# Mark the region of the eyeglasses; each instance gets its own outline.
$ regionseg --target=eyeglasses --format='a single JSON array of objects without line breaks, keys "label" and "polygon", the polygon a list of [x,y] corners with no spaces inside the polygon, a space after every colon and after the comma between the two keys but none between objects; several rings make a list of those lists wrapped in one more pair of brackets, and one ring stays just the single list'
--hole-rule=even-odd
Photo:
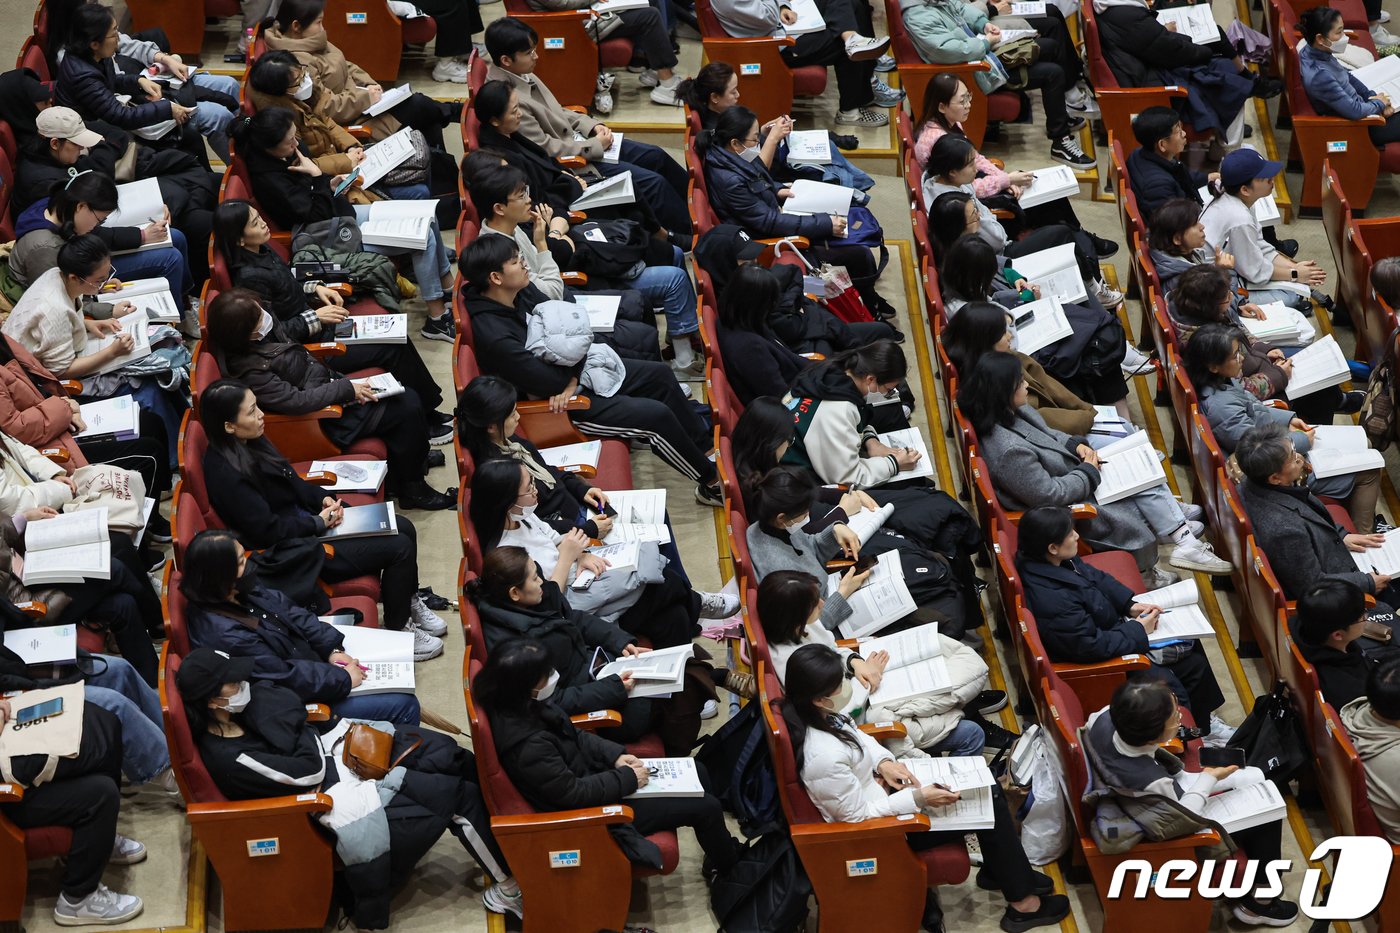
[{"label": "eyeglasses", "polygon": [[953,100],[953,103],[964,106],[969,106],[972,102],[973,98],[969,93],[958,97]]},{"label": "eyeglasses", "polygon": [[82,283],[91,287],[99,291],[107,284],[115,279],[117,274],[116,270],[113,267],[102,281],[98,283],[93,283],[90,279],[86,278],[80,279]]},{"label": "eyeglasses", "polygon": [[510,200],[515,201],[523,201],[528,203],[530,200],[530,190],[528,186],[522,190],[510,196]]},{"label": "eyeglasses", "polygon": [[518,494],[518,499],[537,497],[538,491],[537,482],[531,479],[529,486],[522,492]]}]

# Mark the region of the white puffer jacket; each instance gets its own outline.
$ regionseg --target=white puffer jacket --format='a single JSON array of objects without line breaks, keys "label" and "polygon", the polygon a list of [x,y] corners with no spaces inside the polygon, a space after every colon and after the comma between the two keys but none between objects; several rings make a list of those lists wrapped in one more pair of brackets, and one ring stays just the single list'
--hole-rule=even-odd
[{"label": "white puffer jacket", "polygon": [[931,748],[946,737],[963,718],[963,707],[987,687],[989,673],[986,664],[978,653],[960,642],[939,634],[940,644],[953,687],[951,691],[907,699],[892,707],[874,706],[866,711],[865,722],[896,720],[904,724],[908,731],[907,736],[889,742],[888,747],[896,757],[924,757],[923,749]]},{"label": "white puffer jacket", "polygon": [[859,744],[855,749],[824,731],[807,729],[800,771],[803,783],[812,801],[827,822],[857,822],[883,817],[913,814],[920,810],[914,799],[914,789],[908,787],[889,795],[874,777],[876,765],[896,757],[875,740],[860,731],[846,718],[843,728],[858,740]]}]

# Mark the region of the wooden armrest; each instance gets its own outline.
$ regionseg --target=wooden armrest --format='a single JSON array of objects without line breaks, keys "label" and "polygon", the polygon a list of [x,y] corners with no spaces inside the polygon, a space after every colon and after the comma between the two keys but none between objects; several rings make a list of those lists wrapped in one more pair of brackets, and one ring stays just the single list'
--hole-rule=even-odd
[{"label": "wooden armrest", "polygon": [[992,211],[995,217],[1001,220],[1007,220],[1015,218],[1015,213],[1009,210],[997,208]]},{"label": "wooden armrest", "polygon": [[1271,399],[1263,401],[1263,404],[1267,407],[1278,409],[1287,409],[1288,407],[1287,403],[1281,399]]},{"label": "wooden armrest", "polygon": [[270,234],[270,241],[283,244],[289,247],[292,241],[292,235],[291,231],[272,231]]},{"label": "wooden armrest", "polygon": [[904,737],[907,733],[907,727],[902,723],[891,720],[885,720],[872,723],[864,723],[859,725],[859,730],[880,741]]},{"label": "wooden armrest", "polygon": [[60,383],[61,388],[69,395],[80,395],[82,390],[81,382],[77,380],[62,380]]},{"label": "wooden armrest", "polygon": [[1054,662],[1052,666],[1057,674],[1066,679],[1084,675],[1124,673],[1149,668],[1151,663],[1146,654],[1131,654],[1101,662],[1085,663]]},{"label": "wooden armrest", "polygon": [[619,711],[608,709],[602,709],[571,716],[570,721],[575,727],[583,730],[592,731],[603,728],[609,728],[621,725],[623,717]]},{"label": "wooden armrest", "polygon": [[324,341],[324,342],[304,344],[305,349],[313,356],[320,358],[325,358],[343,355],[347,350],[346,344],[337,341]]},{"label": "wooden armrest", "polygon": [[323,542],[322,545],[323,552],[327,560],[333,559],[335,555],[335,551],[334,546],[329,543]]},{"label": "wooden armrest", "polygon": [[534,814],[491,817],[491,828],[496,836],[521,835],[546,830],[552,830],[576,826],[610,825],[631,822],[633,818],[632,807],[623,805],[610,805],[606,806]]},{"label": "wooden armrest", "polygon": [[854,651],[859,649],[859,639],[851,638],[853,639],[837,639],[837,646],[841,648],[846,648]]},{"label": "wooden armrest", "polygon": [[921,812],[916,814],[879,818],[852,823],[827,823],[791,825],[789,831],[795,839],[799,837],[813,838],[825,836],[838,836],[843,840],[854,841],[867,840],[904,834],[928,829],[930,825],[929,818]]},{"label": "wooden armrest", "polygon": [[800,354],[803,357],[810,360],[818,361],[822,361],[826,359],[826,355],[822,353],[813,352]]},{"label": "wooden armrest", "polygon": [[353,286],[347,282],[338,282],[325,284],[321,286],[339,294],[343,297],[350,297],[353,293]]},{"label": "wooden armrest", "polygon": [[264,413],[266,423],[289,423],[308,420],[322,420],[341,417],[344,409],[338,405],[330,405],[314,411],[296,415]]},{"label": "wooden armrest", "polygon": [[48,610],[47,604],[43,601],[31,599],[27,601],[14,604],[16,608],[24,615],[31,618],[40,619],[44,618],[47,614]]},{"label": "wooden armrest", "polygon": [[[1375,606],[1377,601],[1375,596],[1368,594],[1364,594],[1363,597],[1364,607],[1371,608]],[[1291,608],[1296,608],[1296,605]]]},{"label": "wooden armrest", "polygon": [[[525,401],[517,403],[517,412],[522,416],[534,414],[550,414],[550,409],[548,400],[540,400],[538,401]],[[565,411],[576,411],[587,410],[591,408],[591,400],[585,397],[574,395],[569,398],[565,406]]]},{"label": "wooden armrest", "polygon": [[563,107],[563,109],[582,114],[587,114],[587,108],[580,105],[569,105]]},{"label": "wooden armrest", "polygon": [[[1097,507],[1089,502],[1072,503],[1069,507],[1075,520],[1092,518],[1097,515]],[[1012,524],[1018,524],[1025,512],[1021,511],[1005,511],[1005,515]]]},{"label": "wooden armrest", "polygon": [[842,559],[836,559],[826,562],[824,566],[828,573],[833,572],[842,571],[853,566],[857,561],[849,559]]},{"label": "wooden armrest", "polygon": [[579,286],[585,286],[588,281],[588,277],[586,273],[572,271],[568,272],[563,272],[561,275],[562,280],[565,284]]},{"label": "wooden armrest", "polygon": [[332,809],[333,801],[329,795],[318,792],[309,792],[304,794],[248,800],[200,803],[191,802],[187,806],[187,815],[191,823],[241,820],[250,816],[261,815],[300,813],[309,814],[327,812]]},{"label": "wooden armrest", "polygon": [[42,448],[40,452],[44,457],[57,464],[67,463],[70,459],[70,454],[65,448],[59,447]]},{"label": "wooden armrest", "polygon": [[572,210],[567,212],[567,218],[571,224],[580,223],[587,219],[587,211],[574,211]]},{"label": "wooden armrest", "polygon": [[305,705],[306,711],[306,717],[308,722],[322,722],[329,721],[331,714],[329,706],[321,703],[309,703]]},{"label": "wooden armrest", "polygon": [[583,478],[592,478],[596,476],[597,471],[595,467],[590,464],[565,464],[556,468],[562,471],[575,474]]},{"label": "wooden armrest", "polygon": [[22,801],[24,796],[24,788],[20,785],[16,783],[0,783],[0,803],[17,803]]},{"label": "wooden armrest", "polygon": [[372,137],[372,130],[364,124],[353,124],[345,127],[347,132],[358,140],[370,140]]},{"label": "wooden armrest", "polygon": [[1003,170],[1005,169],[1005,161],[999,158],[985,157],[992,164],[997,168]]},{"label": "wooden armrest", "polygon": [[580,156],[558,156],[555,161],[562,167],[569,168],[584,168],[587,164],[587,160]]},{"label": "wooden armrest", "polygon": [[1179,756],[1185,754],[1185,743],[1179,738],[1174,738],[1166,742],[1158,743],[1158,747],[1168,751],[1174,755]]},{"label": "wooden armrest", "polygon": [[334,485],[338,480],[338,476],[334,472],[326,471],[310,471],[301,475],[301,479],[310,484],[318,486],[327,486]]}]

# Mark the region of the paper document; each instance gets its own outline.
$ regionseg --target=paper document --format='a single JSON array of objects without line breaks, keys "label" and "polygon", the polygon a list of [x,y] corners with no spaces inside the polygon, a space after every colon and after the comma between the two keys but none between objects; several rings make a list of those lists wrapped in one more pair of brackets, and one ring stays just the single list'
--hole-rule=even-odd
[{"label": "paper document", "polygon": [[390,373],[380,373],[364,377],[360,377],[353,380],[356,384],[364,384],[369,386],[378,398],[386,398],[402,394],[406,391],[402,383]]},{"label": "paper document", "polygon": [[844,216],[848,214],[854,192],[853,188],[840,185],[803,179],[798,179],[789,186],[794,196],[783,201],[782,213],[802,215],[829,214]]},{"label": "paper document", "polygon": [[1372,94],[1385,94],[1394,102],[1400,102],[1400,60],[1393,56],[1388,55],[1379,57],[1371,64],[1356,69],[1351,72],[1353,78],[1366,86]]},{"label": "paper document", "polygon": [[373,202],[370,206],[369,215],[366,221],[359,225],[363,242],[372,245],[403,247],[414,249],[427,247],[431,236],[431,225],[435,217],[438,204],[438,199],[416,200],[386,200]]},{"label": "paper document", "polygon": [[1317,425],[1314,430],[1313,444],[1309,457],[1313,474],[1320,478],[1385,468],[1385,460],[1381,453],[1371,448],[1364,429],[1357,425]]},{"label": "paper document", "polygon": [[996,46],[999,46],[1007,44],[1023,38],[1034,38],[1039,35],[1037,31],[1033,29],[1004,29]]},{"label": "paper document", "polygon": [[334,339],[350,344],[406,344],[408,339],[407,315],[402,313],[389,314],[359,314],[351,315],[334,328]]},{"label": "paper document", "polygon": [[616,513],[613,519],[613,527],[604,540],[605,544],[652,541],[659,545],[669,543],[672,539],[669,527],[666,523],[666,491],[662,489],[643,489],[608,492],[609,503]]},{"label": "paper document", "polygon": [[1069,243],[1016,258],[1013,266],[1031,283],[1039,286],[1043,297],[1056,297],[1064,304],[1081,303],[1087,299],[1087,293],[1078,264],[1075,244]]},{"label": "paper document", "polygon": [[1400,529],[1393,529],[1384,534],[1381,547],[1369,548],[1359,552],[1348,551],[1359,570],[1368,573],[1378,573],[1395,576],[1400,574]]},{"label": "paper document", "polygon": [[607,572],[619,572],[628,571],[638,567],[640,559],[640,541],[629,541],[612,544],[606,544],[589,547],[587,551],[606,561],[608,565]]},{"label": "paper document", "polygon": [[1348,381],[1351,377],[1347,361],[1333,335],[1329,334],[1290,357],[1292,370],[1286,389],[1288,399],[1293,400],[1325,388]]},{"label": "paper document", "polygon": [[1227,832],[1237,832],[1281,820],[1286,819],[1286,805],[1276,785],[1269,781],[1241,785],[1212,795],[1207,798],[1203,816],[1220,824]]},{"label": "paper document", "polygon": [[[614,131],[613,133],[611,146],[604,151],[602,156],[603,161],[615,164],[619,162],[620,158],[621,149],[625,134],[620,132]],[[640,5],[644,7],[649,4],[645,0],[641,0]],[[632,0],[620,0],[620,2],[632,2]]]},{"label": "paper document", "polygon": [[787,0],[784,4],[792,9],[797,15],[796,23],[782,27],[787,36],[792,37],[810,33],[815,33],[825,31],[827,25],[821,13],[814,0]]},{"label": "paper document", "polygon": [[[853,613],[840,627],[843,637],[858,638],[873,634],[913,612],[918,608],[909,591],[904,578],[903,567],[897,551],[889,551],[881,554],[866,583],[847,599]],[[838,588],[842,574],[833,572],[827,576],[826,591],[830,595]]]},{"label": "paper document", "polygon": [[926,443],[918,426],[878,435],[878,440],[887,446],[894,448],[912,448],[918,451],[920,458],[911,469],[898,471],[889,481],[898,481],[934,475],[934,465]]},{"label": "paper document", "polygon": [[365,115],[371,117],[377,116],[388,111],[409,98],[413,94],[410,84],[385,89],[379,100],[374,103],[364,111]]},{"label": "paper document", "polygon": [[625,799],[656,797],[704,797],[706,792],[700,781],[695,759],[685,757],[681,758],[646,758],[642,760],[649,770],[647,784],[631,794],[626,795]]},{"label": "paper document", "polygon": [[[945,658],[937,656],[892,670],[888,669],[883,673],[879,687],[869,695],[869,706],[891,706],[910,698],[951,691],[953,686]],[[862,652],[867,651],[862,644]]]},{"label": "paper document", "polygon": [[1032,170],[1034,177],[1032,183],[1023,190],[1017,201],[1022,208],[1029,208],[1063,198],[1077,196],[1079,192],[1079,184],[1073,170],[1064,164]]},{"label": "paper document", "polygon": [[28,522],[24,532],[25,552],[17,572],[26,586],[57,583],[80,582],[85,579],[110,579],[110,541],[108,531],[108,511],[105,507],[60,514],[54,517]]},{"label": "paper document", "polygon": [[1209,4],[1197,6],[1188,6],[1157,10],[1156,15],[1161,25],[1175,24],[1177,34],[1188,36],[1197,45],[1209,45],[1219,40],[1220,31],[1215,21],[1213,11]]},{"label": "paper document", "polygon": [[1017,339],[1017,349],[1028,355],[1033,355],[1043,349],[1073,335],[1073,329],[1066,317],[1061,301],[1053,295],[1010,308]]},{"label": "paper document", "polygon": [[564,445],[540,449],[541,456],[548,465],[558,469],[566,469],[571,466],[588,466],[596,469],[600,460],[602,443],[599,439],[580,443]]},{"label": "paper document", "polygon": [[15,653],[26,665],[45,664],[63,664],[75,662],[77,655],[76,626],[72,624],[6,630],[3,635],[4,647]]},{"label": "paper document", "polygon": [[1108,504],[1131,496],[1146,489],[1167,483],[1165,473],[1146,432],[1138,432],[1097,450],[1100,461],[1101,482],[1093,495],[1098,504]]},{"label": "paper document", "polygon": [[370,188],[376,184],[387,174],[414,154],[414,147],[409,135],[409,128],[405,127],[392,135],[364,149],[365,157],[359,166],[361,185],[365,188]]},{"label": "paper document", "polygon": [[165,278],[137,279],[121,284],[119,288],[104,288],[97,297],[102,301],[116,304],[125,301],[132,303],[135,312],[144,312],[149,320],[161,322],[177,322],[181,320],[181,308],[172,295],[168,282]]},{"label": "paper document", "polygon": [[931,622],[892,634],[861,640],[860,649],[863,656],[869,657],[873,652],[883,650],[889,654],[886,671],[911,666],[921,661],[942,656],[942,650],[937,623]]},{"label": "paper document", "polygon": [[600,15],[611,12],[615,13],[631,9],[645,9],[650,5],[648,0],[595,0],[591,7],[594,12]]},{"label": "paper document", "polygon": [[120,331],[99,337],[88,334],[84,355],[89,356],[102,351],[113,344],[121,333],[129,334],[133,341],[133,349],[125,354],[109,359],[95,371],[102,374],[117,371],[129,363],[145,358],[152,353],[149,341],[149,323],[144,313],[137,311],[115,320],[120,326]]},{"label": "paper document", "polygon": [[369,627],[336,625],[344,640],[343,650],[367,669],[363,683],[349,691],[352,696],[390,692],[414,692],[416,687],[412,632]]},{"label": "paper document", "polygon": [[832,160],[830,137],[828,130],[792,131],[787,138],[788,150],[787,162],[791,165],[819,165],[830,164]]},{"label": "paper document", "polygon": [[609,661],[602,649],[596,649],[592,668],[594,680],[630,671],[636,681],[629,695],[635,697],[667,697],[684,688],[685,665],[688,659],[694,656],[693,646],[687,644]]},{"label": "paper document", "polygon": [[140,436],[139,421],[140,410],[132,396],[122,395],[80,404],[79,414],[86,425],[85,430],[73,434],[75,438],[83,440],[129,440]]},{"label": "paper document", "polygon": [[1010,15],[1021,17],[1040,17],[1046,15],[1047,7],[1045,0],[1012,0]]},{"label": "paper document", "polygon": [[583,308],[588,314],[591,330],[595,333],[607,334],[614,331],[621,299],[620,295],[578,294],[574,296],[575,303]]},{"label": "paper document", "polygon": [[103,226],[109,228],[143,226],[151,222],[163,220],[165,213],[165,204],[156,178],[147,178],[141,180],[117,185],[118,206],[103,222]]},{"label": "paper document", "polygon": [[988,829],[995,825],[994,803],[989,785],[978,786],[974,785],[959,790],[954,785],[967,784],[980,779],[979,767],[985,769],[987,764],[980,758],[969,756],[938,758],[934,757],[902,760],[902,764],[906,765],[922,786],[937,784],[957,791],[962,799],[943,807],[924,807],[923,812],[930,817],[931,831]]},{"label": "paper document", "polygon": [[379,490],[387,475],[387,461],[316,460],[311,463],[309,470],[313,472],[332,472],[337,478],[335,483],[321,488],[328,492],[373,493]]},{"label": "paper document", "polygon": [[624,204],[630,204],[636,201],[632,174],[629,170],[590,185],[570,206],[571,210],[580,211]]},{"label": "paper document", "polygon": [[1240,322],[1248,333],[1256,339],[1276,344],[1305,346],[1311,344],[1317,332],[1301,313],[1287,306],[1280,301],[1258,305],[1266,318],[1262,320],[1240,316]]},{"label": "paper document", "polygon": [[1171,585],[1133,596],[1135,602],[1161,606],[1164,611],[1160,614],[1157,626],[1148,638],[1149,645],[1153,646],[1176,640],[1191,640],[1216,636],[1215,629],[1199,604],[1200,597],[1196,582],[1188,578]]},{"label": "paper document", "polygon": [[865,545],[884,524],[894,511],[894,506],[891,502],[876,509],[861,508],[855,515],[848,516],[845,524],[859,536],[861,546]]}]

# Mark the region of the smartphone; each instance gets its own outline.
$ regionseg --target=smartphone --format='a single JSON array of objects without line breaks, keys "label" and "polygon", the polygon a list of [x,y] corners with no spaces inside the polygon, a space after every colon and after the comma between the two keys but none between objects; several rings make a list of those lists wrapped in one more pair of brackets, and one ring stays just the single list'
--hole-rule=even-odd
[{"label": "smartphone", "polygon": [[870,555],[866,555],[859,558],[855,563],[852,568],[856,574],[861,574],[873,569],[879,560],[878,556]]},{"label": "smartphone", "polygon": [[1199,753],[1199,759],[1202,767],[1223,767],[1236,766],[1241,768],[1245,767],[1246,762],[1245,749],[1236,747],[1202,747]]},{"label": "smartphone", "polygon": [[348,318],[335,325],[334,336],[338,338],[352,338],[355,334],[356,326],[353,318]]},{"label": "smartphone", "polygon": [[333,196],[338,197],[351,187],[360,176],[360,170],[356,168],[346,175],[344,180],[333,192]]},{"label": "smartphone", "polygon": [[62,696],[19,710],[15,716],[15,725],[20,726],[61,714],[64,708]]}]

